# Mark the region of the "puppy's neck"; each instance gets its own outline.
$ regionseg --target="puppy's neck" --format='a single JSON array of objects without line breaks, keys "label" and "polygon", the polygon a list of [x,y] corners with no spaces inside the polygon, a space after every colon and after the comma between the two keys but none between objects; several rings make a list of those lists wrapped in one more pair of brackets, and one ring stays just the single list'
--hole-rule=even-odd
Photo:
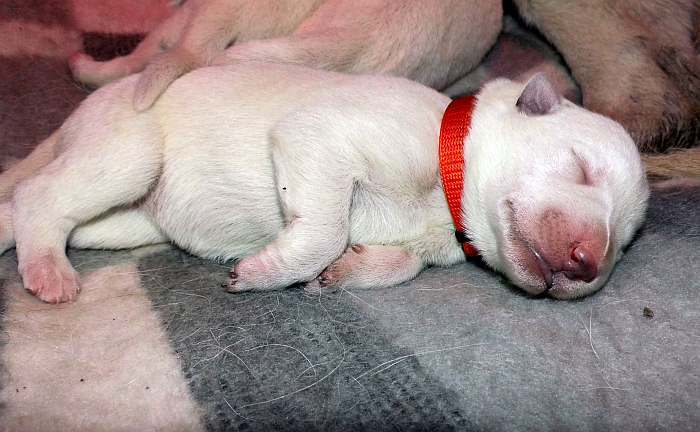
[{"label": "puppy's neck", "polygon": [[464,176],[466,172],[464,153],[465,140],[471,128],[471,120],[477,99],[473,96],[467,96],[452,101],[446,109],[441,123],[439,147],[440,173],[445,194],[455,228],[456,237],[467,257],[476,257],[480,254],[466,234],[462,203],[462,199],[464,191]]}]

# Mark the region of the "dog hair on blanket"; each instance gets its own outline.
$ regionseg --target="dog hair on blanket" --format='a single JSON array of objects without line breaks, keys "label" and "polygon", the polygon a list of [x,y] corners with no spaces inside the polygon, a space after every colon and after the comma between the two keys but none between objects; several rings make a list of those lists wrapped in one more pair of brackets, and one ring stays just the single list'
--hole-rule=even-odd
[{"label": "dog hair on blanket", "polygon": [[[0,251],[16,245],[19,268],[25,287],[47,303],[73,300],[79,289],[79,277],[64,254],[66,245],[79,248],[128,248],[169,241],[201,257],[236,260],[228,287],[233,292],[276,289],[302,282],[310,289],[389,286],[414,278],[426,265],[452,265],[465,261],[442,190],[438,165],[437,144],[442,114],[451,99],[418,83],[395,77],[348,75],[290,65],[249,62],[235,65],[201,68],[177,80],[147,112],[135,112],[130,97],[140,78],[137,74],[101,88],[86,99],[58,131],[0,177]],[[543,75],[537,75],[525,85],[506,80],[493,80],[479,93],[470,132],[464,143],[466,161],[462,221],[484,261],[529,293],[564,299],[586,295],[601,287],[643,219],[649,193],[638,151],[626,131],[612,120],[586,110],[562,98]]]}]

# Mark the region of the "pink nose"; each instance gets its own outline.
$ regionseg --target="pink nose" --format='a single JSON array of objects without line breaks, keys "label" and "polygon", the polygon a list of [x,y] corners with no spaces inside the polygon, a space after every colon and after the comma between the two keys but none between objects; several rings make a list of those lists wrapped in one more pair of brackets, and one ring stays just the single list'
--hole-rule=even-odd
[{"label": "pink nose", "polygon": [[579,281],[590,282],[597,277],[598,273],[597,264],[593,254],[584,246],[579,244],[573,246],[570,252],[570,258],[564,262],[563,267],[561,270],[568,279],[575,281]]}]

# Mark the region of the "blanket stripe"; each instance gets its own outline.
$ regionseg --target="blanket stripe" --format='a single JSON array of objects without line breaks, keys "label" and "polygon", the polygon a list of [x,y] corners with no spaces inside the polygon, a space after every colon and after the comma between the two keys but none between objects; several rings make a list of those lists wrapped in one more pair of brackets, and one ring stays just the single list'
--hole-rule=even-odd
[{"label": "blanket stripe", "polygon": [[16,277],[5,283],[6,305],[3,328],[7,339],[2,356],[6,376],[0,396],[3,407],[2,431],[55,431],[140,430],[196,431],[201,429],[199,409],[190,395],[178,361],[140,284],[134,263],[105,267],[82,275],[83,289],[77,302],[56,307],[41,303],[27,294]]}]

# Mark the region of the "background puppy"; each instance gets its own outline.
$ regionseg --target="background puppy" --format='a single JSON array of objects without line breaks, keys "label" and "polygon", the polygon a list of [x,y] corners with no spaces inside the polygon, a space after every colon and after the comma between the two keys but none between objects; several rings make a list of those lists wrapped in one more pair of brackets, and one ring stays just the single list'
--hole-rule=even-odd
[{"label": "background puppy", "polygon": [[438,89],[443,88],[476,66],[495,41],[501,27],[502,8],[500,0],[477,1],[473,0],[413,0],[397,2],[382,0],[351,1],[347,0],[216,0],[212,1],[190,0],[170,18],[148,35],[132,54],[104,63],[95,62],[83,54],[74,55],[70,63],[75,77],[86,84],[99,85],[146,68],[135,88],[134,105],[137,110],[146,110],[172,81],[192,69],[210,64],[229,44],[236,43],[218,63],[251,60],[264,60],[300,64],[324,69],[357,73],[384,73],[406,77]]},{"label": "background puppy", "polygon": [[664,150],[670,147],[688,147],[697,145],[700,132],[700,5],[696,0],[596,0],[583,2],[551,0],[542,1],[513,0],[521,14],[527,22],[538,28],[563,56],[580,86],[585,107],[613,118],[624,125],[642,150]]},{"label": "background puppy", "polygon": [[[437,143],[442,115],[450,99],[415,82],[383,76],[351,76],[293,66],[253,63],[231,66],[203,68],[178,80],[149,112],[134,113],[129,95],[140,77],[136,76],[111,84],[91,95],[51,138],[0,178],[0,195],[14,200],[0,205],[1,249],[17,246],[18,266],[26,288],[46,302],[70,301],[79,290],[78,276],[65,255],[66,244],[82,248],[126,248],[169,240],[199,256],[224,259],[241,258],[232,269],[230,291],[278,289],[299,282],[311,282],[309,287],[344,286],[363,287],[388,286],[411,279],[427,265],[450,265],[466,260],[457,241],[438,173]],[[565,101],[541,74],[524,86],[504,79],[492,82],[479,94],[469,135],[464,141],[466,161],[462,223],[486,262],[531,294],[545,293],[563,299],[585,295],[601,287],[643,218],[648,192],[639,155],[629,135],[617,123]]]},{"label": "background puppy", "polygon": [[[520,14],[528,24],[538,28],[563,55],[581,90],[571,80],[561,61],[536,36],[511,23],[479,69],[472,70],[492,44],[499,29],[500,1],[476,2],[468,0],[433,2],[427,8],[424,2],[409,2],[318,0],[255,2],[248,0],[190,1],[146,37],[132,54],[102,63],[80,53],[70,61],[75,78],[95,86],[143,69],[150,62],[135,91],[134,102],[137,109],[146,109],[170,82],[191,69],[211,63],[228,45],[237,43],[218,63],[256,59],[289,62],[342,71],[391,73],[408,77],[441,90],[472,69],[464,81],[445,89],[451,96],[474,90],[489,79],[501,76],[519,80],[535,71],[545,72],[556,87],[572,100],[580,101],[589,109],[614,118],[625,126],[642,150],[658,151],[674,147],[690,147],[696,145],[700,112],[698,89],[699,64],[697,59],[698,5],[688,0],[625,2],[594,1],[585,3],[522,0],[504,3],[509,14]],[[700,176],[700,150],[695,149],[681,154],[644,158],[654,177]]]}]

